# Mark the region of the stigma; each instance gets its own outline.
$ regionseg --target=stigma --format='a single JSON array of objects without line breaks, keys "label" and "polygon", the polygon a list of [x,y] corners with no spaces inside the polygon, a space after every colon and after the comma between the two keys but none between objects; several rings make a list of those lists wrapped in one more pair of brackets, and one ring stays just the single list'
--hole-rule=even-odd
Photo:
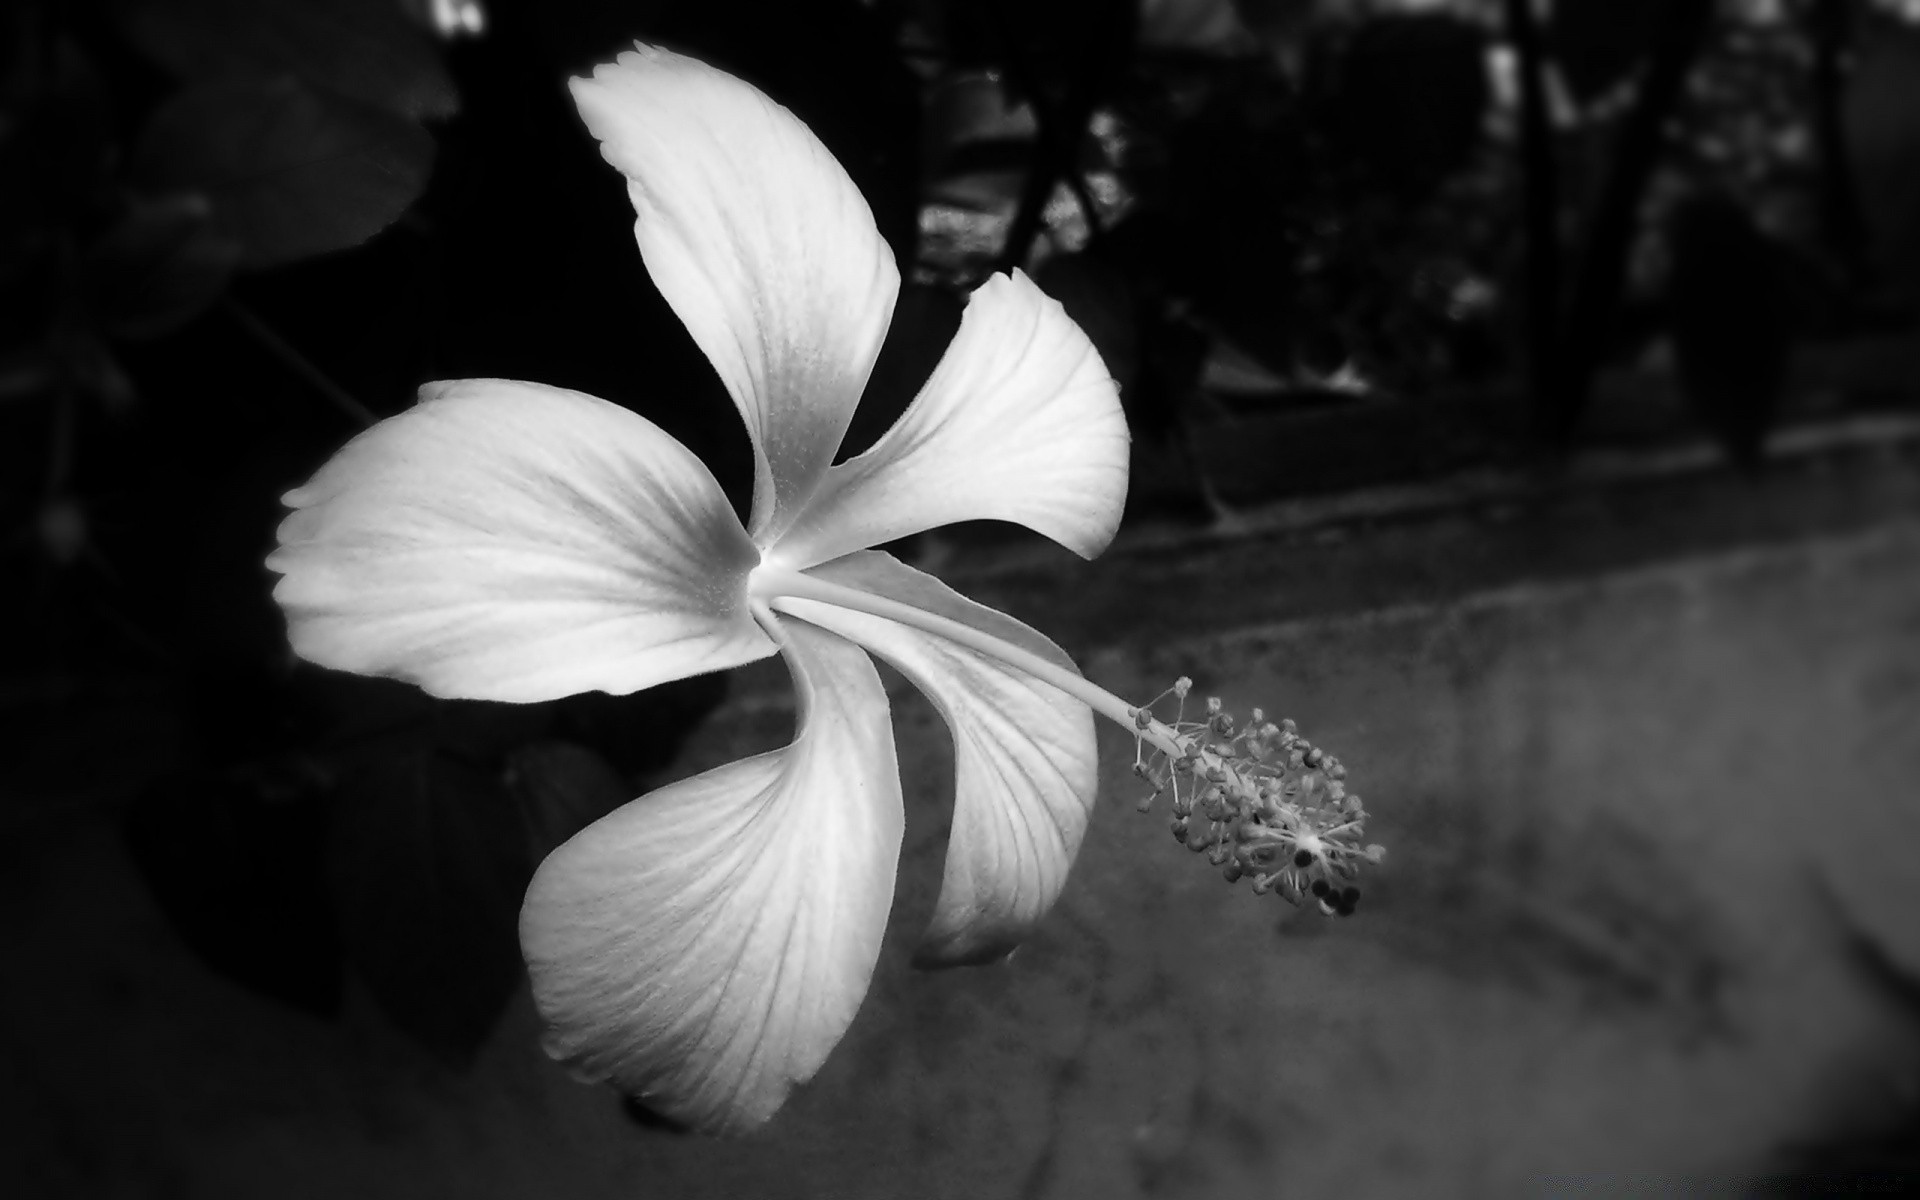
[{"label": "stigma", "polygon": [[[1258,707],[1240,724],[1217,697],[1207,699],[1201,720],[1188,720],[1185,709],[1192,682],[1184,677],[1134,713],[1136,748],[1134,773],[1153,788],[1136,807],[1149,812],[1161,795],[1171,793],[1171,834],[1190,851],[1202,854],[1230,885],[1247,877],[1254,894],[1275,894],[1297,907],[1311,903],[1326,915],[1351,916],[1361,898],[1358,880],[1362,867],[1383,861],[1385,847],[1364,842],[1366,812],[1361,798],[1347,789],[1345,764],[1301,735],[1291,719],[1272,723]],[[1152,710],[1172,698],[1178,708],[1169,722]]]}]

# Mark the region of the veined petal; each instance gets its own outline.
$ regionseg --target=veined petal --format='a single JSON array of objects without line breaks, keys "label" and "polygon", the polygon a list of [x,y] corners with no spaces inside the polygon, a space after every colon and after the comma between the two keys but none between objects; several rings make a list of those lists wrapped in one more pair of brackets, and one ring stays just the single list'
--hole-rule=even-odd
[{"label": "veined petal", "polygon": [[773,1115],[793,1085],[811,1077],[843,1034],[868,988],[892,898],[903,816],[887,698],[866,652],[828,633],[789,620],[781,623],[784,650],[800,697],[799,732],[790,747],[718,768],[634,800],[581,832],[544,860],[526,896],[519,929],[537,1003],[548,1024],[548,1051],[590,1079],[608,1081],[680,1121],[714,1134],[746,1131]]},{"label": "veined petal", "polygon": [[861,194],[829,152],[798,119],[751,86],[701,62],[641,45],[571,84],[579,110],[606,158],[628,178],[640,251],[657,286],[714,366],[744,417],[755,452],[755,486],[749,530],[759,545],[771,545],[804,505],[832,461],[885,337],[898,288],[898,270]]},{"label": "veined petal", "polygon": [[784,566],[803,568],[893,539],[959,520],[993,518],[1022,524],[1089,558],[1102,551],[1117,529],[1127,490],[1129,436],[1115,386],[1093,345],[1058,305],[1018,270],[1011,276],[995,276],[972,294],[954,340],[917,398],[894,426],[867,452],[831,469],[814,499],[776,550]]},{"label": "veined petal", "polygon": [[[1085,704],[973,650],[884,619],[809,600],[782,597],[774,606],[860,644],[885,659],[931,698],[951,728],[956,762],[955,811],[941,894],[916,960],[923,965],[952,965],[992,960],[1008,954],[1057,899],[1080,845],[1094,804],[1097,776],[1093,715]],[[1005,614],[970,601],[941,582],[880,552],[865,552],[815,567],[808,574],[909,604],[960,621],[1074,670],[1071,658],[1043,636]]]},{"label": "veined petal", "polygon": [[656,426],[628,410],[584,394],[517,381],[467,380],[427,385],[417,406],[358,435],[284,501],[296,510],[285,518],[267,565],[284,576],[275,587],[296,653],[323,666],[408,680],[439,696],[531,703],[595,689],[619,694],[765,657],[776,649],[749,613],[744,580],[759,556],[703,463]]}]

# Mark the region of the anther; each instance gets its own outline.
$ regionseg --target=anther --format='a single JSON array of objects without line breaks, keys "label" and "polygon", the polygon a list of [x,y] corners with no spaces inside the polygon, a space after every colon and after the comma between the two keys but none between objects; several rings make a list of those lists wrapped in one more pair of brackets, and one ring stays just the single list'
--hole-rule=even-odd
[{"label": "anther", "polygon": [[1269,723],[1263,710],[1253,709],[1248,724],[1238,725],[1219,698],[1207,698],[1205,718],[1192,722],[1177,714],[1163,725],[1151,710],[1169,695],[1179,697],[1183,706],[1193,682],[1184,676],[1148,705],[1126,710],[1137,729],[1134,770],[1154,790],[1137,801],[1138,811],[1149,811],[1160,792],[1171,791],[1170,833],[1191,851],[1204,853],[1229,884],[1250,875],[1255,893],[1277,892],[1295,907],[1311,903],[1326,914],[1350,915],[1360,892],[1350,884],[1363,864],[1380,862],[1384,848],[1362,842],[1366,813],[1359,797],[1345,790],[1346,769],[1338,758],[1300,736],[1293,720]]}]

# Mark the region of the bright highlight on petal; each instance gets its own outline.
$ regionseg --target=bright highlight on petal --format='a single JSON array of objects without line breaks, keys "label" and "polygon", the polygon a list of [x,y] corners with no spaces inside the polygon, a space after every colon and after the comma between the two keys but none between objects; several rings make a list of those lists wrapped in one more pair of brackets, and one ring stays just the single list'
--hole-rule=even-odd
[{"label": "bright highlight on petal", "polygon": [[680,1121],[710,1133],[742,1132],[772,1116],[793,1085],[812,1076],[848,1026],[869,984],[890,906],[902,828],[900,788],[887,702],[875,669],[863,650],[800,622],[783,622],[784,648],[800,698],[799,733],[789,748],[723,766],[635,800],[577,835],[544,861],[521,911],[521,935],[537,1002],[549,1025],[548,1049],[588,1078],[606,1080]]},{"label": "bright highlight on petal", "polygon": [[953,342],[918,397],[895,425],[868,452],[832,468],[811,505],[776,549],[783,563],[799,568],[957,520],[998,519],[1024,525],[1089,558],[1103,550],[1118,528],[1127,488],[1129,435],[1115,385],[1092,344],[1055,301],[1018,270],[1011,276],[995,276],[972,294]]},{"label": "bright highlight on petal", "polygon": [[712,476],[695,456],[643,417],[591,396],[529,383],[473,380],[429,385],[417,406],[358,435],[286,501],[296,510],[284,519],[269,567],[283,575],[273,593],[286,613],[294,651],[321,666],[408,680],[436,695],[517,702],[546,700],[590,690],[622,693],[763,658],[775,649],[747,611],[744,581],[758,556]]},{"label": "bright highlight on petal", "polygon": [[[984,654],[884,619],[800,598],[777,600],[777,608],[839,633],[881,656],[931,698],[952,730],[955,752],[955,811],[941,894],[916,960],[923,966],[987,962],[1009,953],[1058,898],[1081,842],[1095,801],[1097,770],[1093,718],[1086,705]],[[957,620],[1074,671],[1070,657],[1042,635],[1001,613],[968,600],[932,577],[879,552],[867,551],[816,568],[809,574]]]},{"label": "bright highlight on petal", "polygon": [[652,279],[716,369],[743,415],[755,450],[756,473],[750,531],[759,545],[770,545],[791,523],[832,461],[885,337],[898,289],[898,270],[861,194],[829,152],[795,116],[749,85],[693,59],[643,45],[571,84],[578,108],[609,162],[626,175],[637,216],[636,237]]}]

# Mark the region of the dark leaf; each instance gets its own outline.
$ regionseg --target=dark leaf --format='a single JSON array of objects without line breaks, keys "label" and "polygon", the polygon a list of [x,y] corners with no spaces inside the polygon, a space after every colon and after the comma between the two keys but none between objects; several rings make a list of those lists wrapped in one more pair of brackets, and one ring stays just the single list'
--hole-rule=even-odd
[{"label": "dark leaf", "polygon": [[343,787],[336,814],[330,874],[348,958],[394,1023],[449,1064],[465,1065],[481,1044],[522,976],[516,931],[519,903],[531,870],[518,808],[497,774],[429,750],[418,750],[377,763]]},{"label": "dark leaf", "polygon": [[337,1014],[342,994],[342,947],[326,893],[321,857],[326,838],[326,808],[321,798],[259,776],[236,773],[193,772],[167,776],[148,788],[126,812],[124,831],[130,854],[161,909],[185,943],[215,972],[257,993],[319,1016]]},{"label": "dark leaf", "polygon": [[240,244],[212,228],[210,203],[202,195],[187,193],[138,204],[89,249],[85,266],[85,285],[90,310],[106,331],[123,337],[142,338],[168,333],[200,313],[223,293],[241,255]]},{"label": "dark leaf", "polygon": [[569,742],[545,741],[525,745],[509,756],[506,779],[510,790],[519,803],[533,860],[537,861],[596,820],[635,797],[634,791],[603,757],[591,750]]},{"label": "dark leaf", "polygon": [[428,33],[406,18],[397,0],[118,0],[114,14],[132,44],[183,80],[197,83],[236,77],[264,78],[292,75],[313,86],[413,119],[452,117],[458,108],[457,92]]},{"label": "dark leaf", "polygon": [[267,81],[231,81],[193,86],[161,108],[145,130],[134,155],[133,177],[150,192],[200,191],[210,197],[213,229],[243,245],[242,267],[257,270],[360,244],[396,220],[424,190],[435,154],[431,136],[416,123],[378,108],[315,90],[290,77]]}]

